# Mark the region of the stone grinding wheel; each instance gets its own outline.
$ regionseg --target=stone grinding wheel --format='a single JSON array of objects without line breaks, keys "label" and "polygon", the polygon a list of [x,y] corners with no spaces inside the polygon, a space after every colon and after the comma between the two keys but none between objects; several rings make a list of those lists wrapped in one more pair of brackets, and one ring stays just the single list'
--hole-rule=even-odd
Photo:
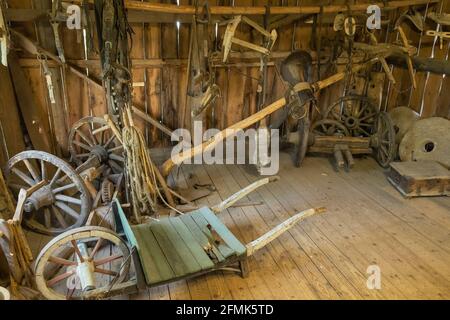
[{"label": "stone grinding wheel", "polygon": [[389,113],[395,129],[396,135],[396,143],[399,145],[407,132],[411,127],[420,117],[410,108],[401,106],[396,108],[392,109]]},{"label": "stone grinding wheel", "polygon": [[430,160],[438,162],[450,169],[450,121],[444,118],[435,117],[426,119],[418,120],[410,129],[406,134],[401,142],[399,150],[400,159],[403,161],[413,161]]}]

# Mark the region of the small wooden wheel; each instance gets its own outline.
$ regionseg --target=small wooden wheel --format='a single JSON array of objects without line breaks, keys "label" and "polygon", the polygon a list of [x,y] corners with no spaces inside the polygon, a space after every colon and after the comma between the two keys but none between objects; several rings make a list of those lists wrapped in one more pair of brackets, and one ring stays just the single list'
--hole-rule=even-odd
[{"label": "small wooden wheel", "polygon": [[36,260],[35,269],[36,284],[38,289],[48,300],[60,300],[83,299],[86,293],[93,290],[100,293],[106,293],[111,289],[112,285],[121,283],[127,279],[131,263],[130,251],[126,243],[113,232],[105,228],[89,226],[71,230],[53,239],[43,249]]},{"label": "small wooden wheel", "polygon": [[348,129],[341,123],[335,120],[329,119],[324,119],[316,122],[312,125],[312,127],[311,132],[316,136],[350,136],[350,133]]},{"label": "small wooden wheel", "polygon": [[68,163],[61,159],[48,153],[39,151],[25,151],[11,158],[8,162],[6,171],[6,175],[8,186],[14,191],[18,193],[21,189],[28,189],[44,180],[47,182],[42,188],[32,194],[28,197],[24,206],[24,225],[42,234],[53,235],[60,234],[71,229],[83,226],[86,221],[91,208],[91,197],[84,183],[80,177]]},{"label": "small wooden wheel", "polygon": [[69,136],[69,150],[73,159],[78,166],[82,164],[95,155],[103,163],[109,165],[115,173],[119,173],[123,172],[124,158],[122,155],[123,151],[123,146],[114,134],[111,128],[104,119],[96,117],[87,117],[76,122],[70,131]]},{"label": "small wooden wheel", "polygon": [[371,146],[376,149],[376,158],[381,167],[387,168],[391,162],[395,159],[397,150],[396,138],[396,134],[394,126],[390,117],[386,112],[380,112],[377,118],[375,128],[376,132],[371,138]]},{"label": "small wooden wheel", "polygon": [[363,96],[352,95],[340,98],[337,102],[330,106],[325,114],[325,118],[336,120],[345,126],[353,137],[369,137],[373,134],[378,113],[375,107],[368,98]]}]

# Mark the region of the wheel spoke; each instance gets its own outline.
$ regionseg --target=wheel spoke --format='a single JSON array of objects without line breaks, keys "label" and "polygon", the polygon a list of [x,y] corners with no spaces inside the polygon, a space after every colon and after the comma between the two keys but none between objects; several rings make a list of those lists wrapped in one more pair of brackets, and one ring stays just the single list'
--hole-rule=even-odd
[{"label": "wheel spoke", "polygon": [[108,257],[98,260],[94,261],[94,265],[97,267],[116,260],[123,258],[123,255],[115,255],[113,256]]},{"label": "wheel spoke", "polygon": [[95,268],[94,271],[96,273],[104,274],[107,275],[114,276],[114,277],[118,275],[118,273],[113,271],[99,268]]},{"label": "wheel spoke", "polygon": [[111,154],[110,153],[109,158],[116,161],[123,162],[121,163],[125,162],[125,159],[123,157],[116,154]]},{"label": "wheel spoke", "polygon": [[107,141],[103,147],[106,149],[108,149],[108,146],[114,141],[115,137],[113,134]]},{"label": "wheel spoke", "polygon": [[84,262],[84,259],[79,249],[76,241],[75,240],[71,240],[71,244],[74,249],[76,254],[81,262]]},{"label": "wheel spoke", "polygon": [[359,111],[356,117],[358,118],[362,115],[363,115],[365,110],[367,110],[368,105],[367,103],[363,103],[363,106]]},{"label": "wheel spoke", "polygon": [[108,153],[112,153],[118,151],[122,151],[124,149],[123,145],[121,145],[116,147],[115,147],[108,150]]},{"label": "wheel spoke", "polygon": [[41,174],[42,180],[46,180],[47,178],[47,173],[45,165],[46,165],[45,161],[41,160],[40,162],[41,166]]},{"label": "wheel spoke", "polygon": [[91,147],[95,146],[94,145],[93,141],[88,138],[81,130],[77,129],[75,130],[82,139]]},{"label": "wheel spoke", "polygon": [[72,183],[55,189],[52,191],[54,195],[55,194],[60,193],[62,192],[73,188],[77,186],[76,185],[75,183]]},{"label": "wheel spoke", "polygon": [[52,186],[56,181],[59,177],[62,172],[62,169],[60,168],[58,168],[50,183],[50,186]]},{"label": "wheel spoke", "polygon": [[58,194],[58,195],[55,196],[55,199],[61,201],[67,202],[73,204],[81,206],[82,204],[82,203],[81,199],[76,198]]},{"label": "wheel spoke", "polygon": [[85,153],[81,154],[78,154],[74,157],[79,158],[83,159],[81,158],[86,158],[90,156],[90,153]]},{"label": "wheel spoke", "polygon": [[47,281],[47,286],[52,287],[56,284],[66,279],[75,273],[76,269],[69,271],[57,276],[56,277],[52,279]]},{"label": "wheel spoke", "polygon": [[92,151],[92,147],[89,146],[85,144],[78,141],[73,141],[74,144],[88,151]]},{"label": "wheel spoke", "polygon": [[30,186],[32,186],[36,184],[36,182],[27,175],[24,172],[17,168],[13,168],[10,170],[14,173],[26,183]]},{"label": "wheel spoke", "polygon": [[90,259],[93,259],[95,255],[100,248],[102,244],[105,241],[101,238],[100,237],[98,241],[97,241],[95,246],[93,250],[90,255]]},{"label": "wheel spoke", "polygon": [[59,210],[56,206],[51,206],[51,209],[58,222],[61,226],[61,227],[65,229],[69,226],[63,216]]},{"label": "wheel spoke", "polygon": [[107,125],[94,130],[93,133],[95,135],[97,135],[99,133],[103,133],[103,132],[108,130],[111,128],[109,127],[111,126]]},{"label": "wheel spoke", "polygon": [[359,131],[367,136],[371,136],[370,135],[366,130],[362,128],[358,128]]},{"label": "wheel spoke", "polygon": [[44,215],[45,225],[47,229],[51,229],[51,214],[49,208],[44,208]]},{"label": "wheel spoke", "polygon": [[52,256],[50,256],[48,260],[53,263],[55,264],[67,266],[77,266],[77,263],[74,261],[69,260],[58,257]]},{"label": "wheel spoke", "polygon": [[88,124],[88,129],[90,136],[91,137],[94,144],[95,145],[99,144],[98,143],[98,141],[94,134],[91,126],[89,125]]},{"label": "wheel spoke", "polygon": [[72,217],[76,220],[80,219],[79,218],[79,214],[74,210],[70,207],[64,203],[59,201],[56,201],[55,204],[57,207]]},{"label": "wheel spoke", "polygon": [[372,113],[369,114],[359,119],[361,122],[367,120],[376,116],[376,114]]},{"label": "wheel spoke", "polygon": [[40,177],[39,175],[34,168],[28,159],[24,159],[23,161],[28,170],[33,178],[36,184],[37,183],[40,181]]}]

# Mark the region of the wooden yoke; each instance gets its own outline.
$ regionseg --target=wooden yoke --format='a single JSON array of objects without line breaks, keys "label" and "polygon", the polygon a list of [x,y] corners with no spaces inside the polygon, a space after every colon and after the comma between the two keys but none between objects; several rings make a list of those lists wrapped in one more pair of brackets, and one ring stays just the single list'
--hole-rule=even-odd
[{"label": "wooden yoke", "polygon": [[[224,54],[223,59],[224,64],[228,60],[228,56],[231,50],[232,43],[252,50],[260,53],[266,56],[269,55],[278,37],[278,35],[275,29],[270,32],[266,30],[261,26],[252,20],[244,16],[239,15],[239,16],[234,17],[228,25],[224,36],[223,45]],[[241,21],[247,24],[257,31],[266,39],[264,47],[236,38],[235,35],[236,30]]]},{"label": "wooden yoke", "polygon": [[[214,148],[219,143],[227,138],[235,135],[240,130],[250,127],[276,111],[284,107],[287,103],[286,98],[281,98],[260,111],[243,120],[220,132],[215,135],[207,141],[190,149],[173,156],[162,165],[162,173],[164,177],[167,177],[175,165],[180,165],[185,161]],[[344,79],[347,72],[341,72],[321,81],[311,84],[311,88],[316,92],[317,92],[331,85]],[[367,62],[356,66],[352,68],[352,72],[356,72],[373,64],[380,60],[378,58],[373,58]],[[304,82],[300,85],[293,88],[296,91],[304,90]]]}]

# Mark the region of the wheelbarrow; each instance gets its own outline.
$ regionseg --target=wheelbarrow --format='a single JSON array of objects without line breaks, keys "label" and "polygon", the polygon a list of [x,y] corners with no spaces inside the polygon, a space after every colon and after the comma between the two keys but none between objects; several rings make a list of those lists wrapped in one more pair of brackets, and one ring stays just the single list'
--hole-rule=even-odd
[{"label": "wheelbarrow", "polygon": [[119,201],[115,199],[112,203],[111,210],[118,222],[116,232],[100,227],[83,227],[69,231],[55,238],[46,245],[37,258],[34,269],[37,289],[48,299],[102,299],[134,293],[147,288],[166,284],[183,279],[188,279],[219,270],[235,272],[245,278],[248,274],[248,258],[304,219],[318,213],[325,212],[324,208],[307,210],[293,216],[253,242],[246,244],[241,243],[216,215],[229,207],[259,187],[279,179],[277,176],[255,182],[214,207],[205,207],[187,214],[174,217],[166,217],[139,225],[130,225]]}]

